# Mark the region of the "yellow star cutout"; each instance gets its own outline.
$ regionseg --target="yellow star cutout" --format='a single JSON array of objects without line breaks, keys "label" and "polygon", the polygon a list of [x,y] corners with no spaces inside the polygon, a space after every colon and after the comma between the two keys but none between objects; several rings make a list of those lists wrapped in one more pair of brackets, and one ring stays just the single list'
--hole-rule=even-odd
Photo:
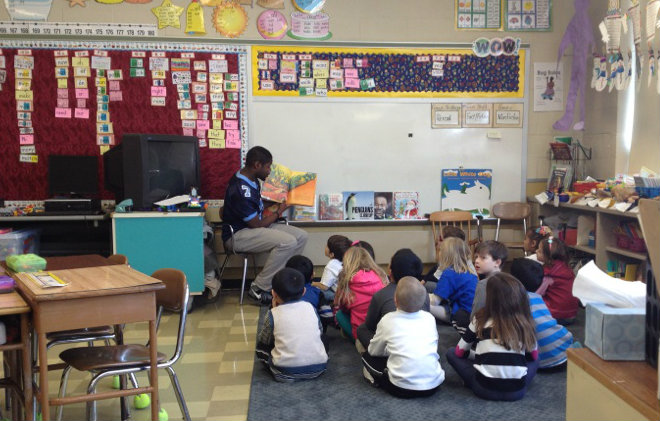
[{"label": "yellow star cutout", "polygon": [[69,7],[73,7],[77,5],[81,6],[82,7],[86,7],[86,3],[84,2],[87,0],[68,0],[69,4]]},{"label": "yellow star cutout", "polygon": [[177,28],[180,28],[180,16],[183,12],[184,8],[172,4],[171,0],[163,0],[162,4],[159,6],[151,9],[154,14],[158,20],[158,28],[161,29],[170,26]]}]

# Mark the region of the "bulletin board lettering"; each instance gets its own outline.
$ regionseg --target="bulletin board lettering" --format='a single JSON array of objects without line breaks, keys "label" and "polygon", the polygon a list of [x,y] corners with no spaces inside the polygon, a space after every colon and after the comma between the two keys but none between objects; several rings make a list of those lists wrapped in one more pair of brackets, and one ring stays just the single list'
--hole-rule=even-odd
[{"label": "bulletin board lettering", "polygon": [[495,97],[520,98],[524,97],[525,51],[520,50],[518,55],[506,55],[478,57],[469,49],[432,49],[290,47],[282,46],[253,46],[252,53],[253,96],[372,97],[451,97],[474,98]]}]

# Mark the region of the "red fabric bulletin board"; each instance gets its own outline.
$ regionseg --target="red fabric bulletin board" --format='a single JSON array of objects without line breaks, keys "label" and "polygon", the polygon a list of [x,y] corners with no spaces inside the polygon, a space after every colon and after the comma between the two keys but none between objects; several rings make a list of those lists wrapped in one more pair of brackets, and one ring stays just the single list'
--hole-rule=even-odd
[{"label": "red fabric bulletin board", "polygon": [[[227,61],[227,72],[223,74],[224,80],[237,79],[237,92],[225,97],[224,107],[235,108],[235,116],[240,137],[239,148],[209,148],[208,137],[200,139],[201,179],[200,193],[203,198],[223,198],[228,180],[240,167],[247,145],[246,78],[247,48],[240,46],[200,44],[142,42],[11,41],[0,42],[5,68],[0,68],[0,80],[5,79],[0,85],[0,161],[2,165],[2,176],[0,180],[0,198],[8,200],[39,200],[48,198],[47,163],[49,154],[68,155],[99,155],[99,188],[103,199],[112,199],[113,195],[103,189],[102,147],[97,144],[97,88],[95,84],[96,69],[92,69],[88,82],[89,98],[85,101],[90,118],[74,118],[77,103],[72,62],[76,52],[88,51],[89,57],[107,54],[111,61],[111,69],[121,69],[123,78],[119,83],[121,100],[112,100],[107,104],[116,144],[120,143],[122,133],[183,134],[181,113],[179,109],[177,88],[172,79],[172,71],[167,72],[163,83],[166,89],[165,106],[152,106],[152,74],[149,68],[149,59],[153,54],[173,58],[190,57],[190,71],[194,82],[198,71],[193,70],[193,61],[208,61],[219,58]],[[33,111],[30,116],[34,134],[34,154],[21,154],[19,126],[19,119],[27,116],[19,114],[16,81],[19,69],[15,69],[16,57],[21,54],[35,57],[32,72]],[[59,95],[55,67],[55,51],[66,51],[69,57],[68,98],[72,118],[55,118]],[[131,76],[132,51],[145,51],[143,61],[144,77]],[[20,162],[27,159],[29,155],[36,155],[37,162]],[[221,115],[224,120],[231,108],[224,108]],[[208,132],[195,130],[195,135],[203,136]],[[191,91],[193,109],[198,106]],[[212,118],[209,110],[209,124]]]}]

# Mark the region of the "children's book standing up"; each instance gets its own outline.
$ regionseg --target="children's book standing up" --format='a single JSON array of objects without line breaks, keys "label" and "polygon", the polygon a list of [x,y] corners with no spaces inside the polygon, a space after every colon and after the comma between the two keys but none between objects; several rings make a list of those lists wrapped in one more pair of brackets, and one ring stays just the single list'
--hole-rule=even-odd
[{"label": "children's book standing up", "polygon": [[271,172],[262,185],[262,198],[271,201],[281,203],[285,201],[290,205],[313,206],[315,202],[317,174],[308,172],[293,171],[282,165],[273,163],[271,167]]},{"label": "children's book standing up", "polygon": [[492,177],[492,169],[471,169],[458,168],[454,169],[442,169],[441,210],[458,210],[469,211],[476,215],[481,215],[485,217],[490,216]]},{"label": "children's book standing up", "polygon": [[570,190],[572,179],[572,165],[554,165],[551,167],[550,174],[548,180],[547,191],[555,193],[562,192]]},{"label": "children's book standing up", "polygon": [[319,220],[344,220],[344,206],[342,193],[327,193],[325,194],[319,194],[319,206],[318,204],[319,211],[318,216]]},{"label": "children's book standing up", "polygon": [[344,214],[346,220],[374,220],[374,191],[349,191],[347,192],[343,192]]},{"label": "children's book standing up", "polygon": [[420,219],[421,217],[419,209],[419,192],[393,192],[393,199],[394,215],[395,219]]},{"label": "children's book standing up", "polygon": [[290,208],[291,214],[290,219],[293,221],[314,221],[316,217],[316,213],[317,209],[316,202],[315,202],[314,206],[293,206]]},{"label": "children's book standing up", "polygon": [[393,204],[392,199],[394,194],[391,192],[374,192],[374,219],[378,220],[389,219],[394,219]]}]

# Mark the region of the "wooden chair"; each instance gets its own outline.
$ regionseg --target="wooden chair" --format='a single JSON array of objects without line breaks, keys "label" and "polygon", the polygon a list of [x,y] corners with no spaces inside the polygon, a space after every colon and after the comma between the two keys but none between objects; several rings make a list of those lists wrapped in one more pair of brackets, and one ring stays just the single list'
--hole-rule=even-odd
[{"label": "wooden chair", "polygon": [[[492,206],[492,215],[497,218],[497,226],[494,240],[499,241],[500,224],[502,220],[507,221],[522,222],[523,228],[523,240],[527,230],[527,219],[531,212],[531,207],[528,203],[520,202],[498,202]],[[523,241],[518,242],[504,243],[509,248],[523,248]]]},{"label": "wooden chair", "polygon": [[442,235],[443,227],[448,226],[454,226],[464,231],[466,236],[466,242],[470,245],[472,245],[471,230],[471,225],[473,218],[472,212],[466,211],[437,211],[430,214],[429,219],[430,223],[431,223],[437,261],[439,250],[439,245],[443,238]]},{"label": "wooden chair", "polygon": [[[98,383],[103,378],[116,375],[124,375],[149,370],[150,366],[150,351],[147,345],[130,344],[126,345],[74,348],[63,351],[59,356],[67,365],[63,372],[60,387],[60,397],[65,396],[68,378],[72,367],[81,371],[89,371],[94,374],[87,388],[87,394],[94,394]],[[165,354],[158,352],[158,368],[166,369],[170,378],[179,405],[184,419],[190,421],[190,415],[175,371],[173,367],[182,354],[189,297],[189,289],[185,274],[180,269],[159,269],[150,276],[160,280],[165,284],[165,288],[156,292],[156,299],[158,308],[157,327],[160,321],[163,309],[180,314],[176,345],[173,354],[169,359]],[[87,406],[87,415],[89,420],[96,420],[96,401],[88,401]]]},{"label": "wooden chair", "polygon": [[107,257],[107,260],[113,263],[114,264],[123,264],[128,265],[128,257],[122,254],[114,254]]}]

